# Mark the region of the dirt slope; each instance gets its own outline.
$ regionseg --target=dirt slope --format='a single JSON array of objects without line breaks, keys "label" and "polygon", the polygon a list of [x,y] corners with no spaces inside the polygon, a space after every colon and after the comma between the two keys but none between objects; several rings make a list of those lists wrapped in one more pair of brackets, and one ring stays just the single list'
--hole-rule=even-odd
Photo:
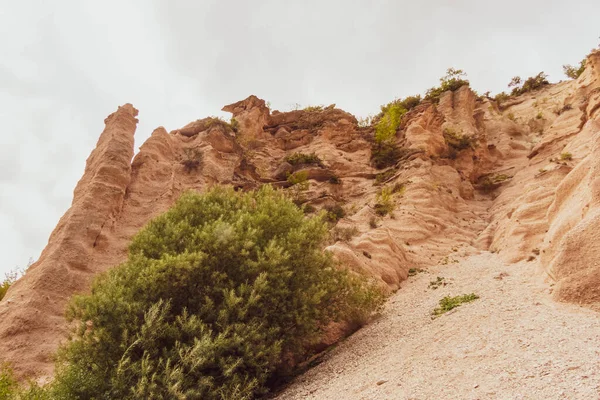
[{"label": "dirt slope", "polygon": [[[304,399],[334,400],[343,399],[385,400],[430,399],[595,399],[600,398],[600,313],[551,300],[550,285],[543,283],[527,262],[507,264],[497,255],[484,251],[448,266],[438,266],[409,279],[389,301],[380,318],[339,345],[327,355],[322,363],[300,377],[276,398],[281,400]],[[448,295],[454,296],[474,292],[481,298],[461,306],[435,319],[430,314],[441,298]],[[435,290],[427,287],[430,282],[440,276],[449,284]]]}]

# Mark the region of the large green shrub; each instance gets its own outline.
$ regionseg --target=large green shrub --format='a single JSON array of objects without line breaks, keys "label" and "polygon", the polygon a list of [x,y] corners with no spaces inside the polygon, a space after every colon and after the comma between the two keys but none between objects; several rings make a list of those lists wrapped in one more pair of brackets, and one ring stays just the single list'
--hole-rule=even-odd
[{"label": "large green shrub", "polygon": [[98,278],[93,285],[91,295],[76,296],[69,305],[68,319],[77,323],[72,339],[59,351],[56,380],[52,388],[47,389],[58,399],[249,399],[265,392],[275,376],[301,360],[320,338],[323,329],[330,321],[347,320],[361,321],[381,304],[382,294],[362,280],[336,268],[330,255],[322,251],[322,245],[327,236],[327,228],[321,216],[309,218],[280,192],[266,187],[256,192],[240,193],[231,189],[215,188],[202,195],[193,193],[184,194],[172,209],[153,220],[133,238],[127,261]]}]

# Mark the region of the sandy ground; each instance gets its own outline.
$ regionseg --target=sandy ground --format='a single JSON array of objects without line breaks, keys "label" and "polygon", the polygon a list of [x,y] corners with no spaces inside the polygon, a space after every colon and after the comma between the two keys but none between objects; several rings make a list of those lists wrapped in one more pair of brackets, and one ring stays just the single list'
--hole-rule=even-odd
[{"label": "sandy ground", "polygon": [[[329,353],[321,364],[296,379],[277,399],[531,399],[600,399],[600,314],[574,305],[553,302],[550,297],[551,287],[535,274],[533,263],[506,265],[494,254],[485,252],[466,258],[456,258],[458,263],[434,267],[409,279],[388,302],[380,318],[355,334]],[[435,319],[431,319],[431,312],[445,295],[453,296],[473,292],[480,296],[478,300],[461,306]],[[440,275],[450,284],[434,290],[427,286]]]}]

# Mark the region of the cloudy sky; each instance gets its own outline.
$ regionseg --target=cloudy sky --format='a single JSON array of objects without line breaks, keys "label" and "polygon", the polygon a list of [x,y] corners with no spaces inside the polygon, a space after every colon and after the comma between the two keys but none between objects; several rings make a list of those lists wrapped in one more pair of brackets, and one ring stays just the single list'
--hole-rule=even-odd
[{"label": "cloudy sky", "polygon": [[70,205],[73,188],[83,172],[85,161],[103,128],[103,119],[121,104],[131,101],[140,111],[136,147],[159,125],[174,130],[190,121],[210,115],[223,115],[220,107],[254,94],[270,102],[273,108],[284,110],[298,105],[334,104],[361,117],[378,112],[379,105],[395,98],[422,92],[433,85],[449,66],[465,69],[474,88],[479,91],[501,92],[513,75],[530,76],[544,70],[554,82],[562,79],[561,64],[576,63],[600,42],[600,1],[531,0],[527,1],[437,0],[310,0],[290,2],[279,0],[232,1],[222,0],[104,0],[16,1],[0,0],[0,255],[0,275],[39,256],[59,218]]}]

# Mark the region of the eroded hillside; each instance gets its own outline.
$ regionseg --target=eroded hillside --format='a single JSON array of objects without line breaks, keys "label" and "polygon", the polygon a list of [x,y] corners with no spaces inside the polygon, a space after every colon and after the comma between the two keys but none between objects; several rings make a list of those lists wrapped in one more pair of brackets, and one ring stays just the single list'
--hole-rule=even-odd
[{"label": "eroded hillside", "polygon": [[[11,362],[20,376],[50,377],[53,371],[52,355],[68,332],[63,310],[70,295],[87,290],[93,277],[126,259],[130,238],[151,218],[167,210],[185,189],[203,190],[214,184],[232,185],[242,191],[268,184],[285,189],[309,213],[325,208],[336,223],[335,238],[328,247],[347,268],[377,279],[390,292],[398,289],[410,269],[454,263],[457,258],[485,250],[496,252],[505,262],[532,261],[528,264],[557,283],[554,291],[556,299],[596,306],[600,303],[600,241],[596,240],[600,206],[600,52],[590,55],[586,69],[579,79],[546,86],[499,104],[490,98],[476,96],[468,86],[442,94],[438,104],[425,101],[405,115],[394,139],[402,155],[389,169],[375,169],[370,161],[375,127],[360,125],[355,117],[332,106],[285,112],[272,111],[255,95],[223,108],[234,116],[232,125],[208,117],[169,133],[163,127],[156,129],[132,160],[137,111],[127,103],[105,120],[106,126],[78,184],[70,210],[59,221],[38,261],[13,285],[0,305],[0,359]],[[331,342],[340,336],[332,332]]]}]

